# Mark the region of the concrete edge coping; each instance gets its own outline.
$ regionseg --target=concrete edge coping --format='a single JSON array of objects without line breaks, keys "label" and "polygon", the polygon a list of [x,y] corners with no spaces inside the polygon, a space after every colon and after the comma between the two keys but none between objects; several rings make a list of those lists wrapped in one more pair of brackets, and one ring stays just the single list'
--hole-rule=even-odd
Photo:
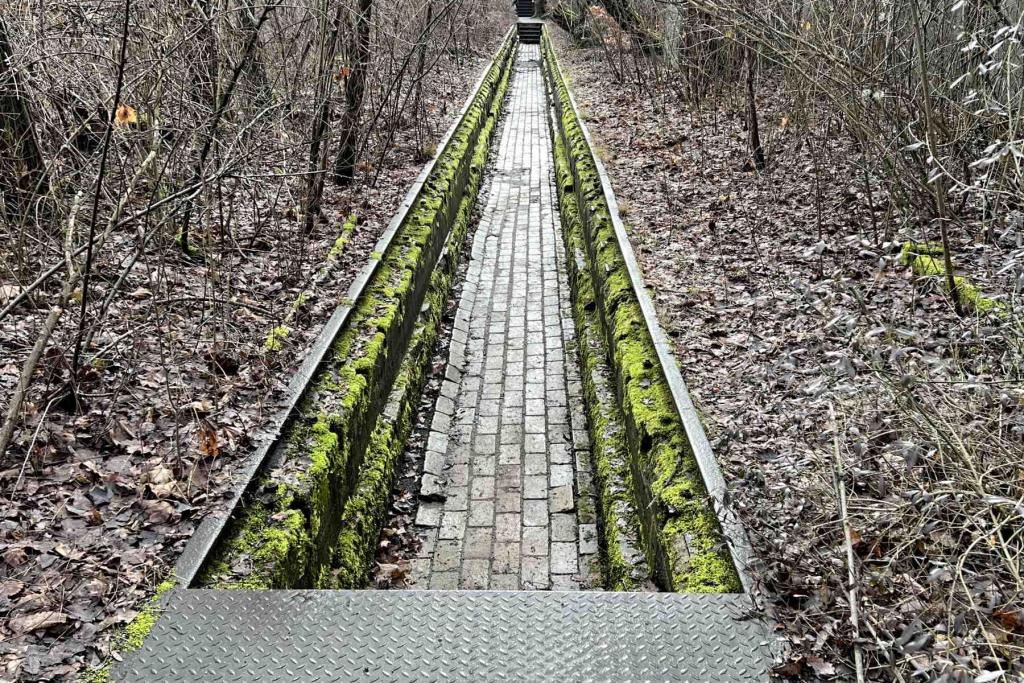
[{"label": "concrete edge coping", "polygon": [[[617,242],[626,264],[632,288],[640,306],[646,326],[655,346],[662,369],[706,487],[710,496],[743,588],[746,593],[753,595],[755,584],[748,571],[755,559],[746,531],[737,515],[728,504],[728,492],[723,473],[713,453],[711,445],[681,373],[672,348],[657,317],[653,302],[647,290],[640,267],[620,215],[610,178],[601,160],[595,152],[593,139],[579,108],[571,88],[567,87],[570,104],[590,149],[612,220]],[[556,56],[554,66],[566,79]],[[550,31],[545,27],[546,36],[550,42]]]},{"label": "concrete edge coping", "polygon": [[229,497],[220,510],[210,512],[201,522],[187,542],[173,569],[172,577],[182,588],[190,586],[223,533],[243,497],[272,454],[282,446],[280,439],[291,420],[308,384],[317,373],[329,350],[361,300],[366,289],[393,240],[417,200],[424,185],[478,95],[485,79],[501,53],[514,41],[515,25],[505,35],[495,56],[484,68],[455,120],[437,145],[435,155],[423,168],[375,246],[371,257],[349,287],[344,303],[338,306],[311,345],[305,357],[287,385],[282,407],[268,420],[254,449],[241,464],[234,475]]}]

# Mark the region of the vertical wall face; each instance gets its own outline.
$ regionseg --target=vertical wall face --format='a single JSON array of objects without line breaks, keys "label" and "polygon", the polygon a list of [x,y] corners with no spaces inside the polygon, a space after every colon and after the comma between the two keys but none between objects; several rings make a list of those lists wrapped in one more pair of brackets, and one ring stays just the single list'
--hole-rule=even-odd
[{"label": "vertical wall face", "polygon": [[[239,514],[205,564],[199,582],[207,586],[262,588],[359,586],[365,583],[390,490],[394,466],[408,433],[410,412],[420,391],[424,366],[436,337],[438,317],[449,295],[457,255],[472,215],[496,121],[508,82],[517,41],[509,36],[460,121],[456,124],[400,224],[377,258],[349,320],[304,395],[300,411],[280,441],[272,470],[253,484]],[[441,259],[446,249],[454,256]]]},{"label": "vertical wall face", "polygon": [[588,326],[587,313],[592,312],[613,377],[615,399],[624,430],[620,442],[628,468],[628,483],[634,508],[638,513],[642,544],[656,580],[663,589],[676,591],[731,592],[742,590],[739,577],[723,535],[643,312],[619,240],[596,163],[560,71],[550,40],[545,34],[542,45],[549,96],[554,112],[556,174],[564,228],[569,243],[581,245],[577,255],[576,284],[591,291],[576,294],[589,302],[577,310],[577,325]]}]

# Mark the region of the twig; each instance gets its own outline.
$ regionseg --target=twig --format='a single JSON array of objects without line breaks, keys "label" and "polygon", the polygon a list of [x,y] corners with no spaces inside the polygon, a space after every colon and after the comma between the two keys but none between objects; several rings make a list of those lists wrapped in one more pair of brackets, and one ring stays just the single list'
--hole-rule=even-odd
[{"label": "twig", "polygon": [[840,453],[839,431],[834,406],[829,404],[829,412],[833,435],[835,476],[839,493],[840,515],[843,528],[847,558],[848,580],[848,598],[850,606],[850,619],[853,631],[853,641],[855,666],[858,683],[864,683],[865,679],[863,659],[863,654],[860,643],[859,624],[859,605],[857,591],[857,580],[852,535],[852,528],[848,518],[844,468]]},{"label": "twig", "polygon": [[123,18],[120,53],[114,95],[104,137],[90,219],[81,295],[80,316],[72,360],[72,383],[78,372],[80,362],[89,295],[93,257],[93,240],[96,231],[100,200],[105,179],[111,141],[124,82],[129,35],[131,0],[125,0]]}]

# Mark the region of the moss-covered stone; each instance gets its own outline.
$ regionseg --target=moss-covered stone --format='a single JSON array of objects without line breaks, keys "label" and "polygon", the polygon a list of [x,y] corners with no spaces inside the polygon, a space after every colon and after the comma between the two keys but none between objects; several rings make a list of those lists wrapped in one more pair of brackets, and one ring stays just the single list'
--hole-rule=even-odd
[{"label": "moss-covered stone", "polygon": [[385,410],[378,419],[359,475],[356,490],[345,504],[339,536],[334,546],[333,572],[323,581],[335,588],[360,588],[369,581],[378,538],[386,518],[387,506],[396,466],[402,454],[426,375],[426,370],[439,333],[441,315],[450,296],[459,252],[472,221],[472,214],[483,178],[485,163],[508,81],[507,76],[502,81],[477,141],[467,179],[467,188],[448,234],[447,258],[441,258],[432,273],[417,327],[413,334]]},{"label": "moss-covered stone", "polygon": [[600,512],[598,519],[603,585],[608,590],[637,590],[643,587],[650,575],[650,570],[639,547],[639,525],[632,480],[619,410],[607,364],[608,355],[597,317],[592,278],[586,262],[579,213],[570,177],[566,175],[569,168],[561,138],[555,135],[554,142],[555,167],[563,180],[559,193],[568,267],[571,284],[578,356],[581,363],[581,373]]},{"label": "moss-covered stone", "polygon": [[343,253],[358,223],[358,216],[355,214],[351,214],[344,224],[341,232],[332,246],[327,256],[327,261],[331,263],[336,263]]},{"label": "moss-covered stone", "polygon": [[625,430],[623,441],[629,457],[632,502],[641,513],[641,538],[656,581],[668,590],[727,592],[740,591],[739,579],[724,541],[683,425],[677,411],[621,251],[594,157],[572,106],[567,85],[561,73],[549,37],[545,34],[542,44],[546,82],[556,110],[555,150],[556,176],[563,222],[570,234],[579,224],[585,268],[589,271],[594,314],[603,335]]},{"label": "moss-covered stone", "polygon": [[392,424],[388,437],[377,427],[392,390],[413,373],[403,371],[422,306],[439,287],[450,287],[449,277],[439,283],[434,268],[443,249],[464,232],[477,195],[485,159],[510,74],[515,45],[510,41],[503,46],[474,99],[424,183],[417,198],[385,252],[372,255],[379,262],[359,301],[355,304],[314,381],[309,386],[275,456],[275,466],[243,503],[243,511],[222,539],[200,580],[205,585],[257,588],[314,587],[337,583],[332,567],[355,565],[338,557],[365,557],[376,540],[379,515],[385,513],[395,456],[406,436]]}]

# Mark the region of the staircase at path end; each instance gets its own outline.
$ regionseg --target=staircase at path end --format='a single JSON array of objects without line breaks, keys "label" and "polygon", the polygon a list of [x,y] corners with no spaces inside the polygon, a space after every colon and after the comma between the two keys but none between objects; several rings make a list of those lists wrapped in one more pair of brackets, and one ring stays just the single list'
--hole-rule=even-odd
[{"label": "staircase at path end", "polygon": [[522,44],[540,44],[544,24],[542,20],[534,19],[524,19],[520,18],[517,23],[517,27],[519,39]]},{"label": "staircase at path end", "polygon": [[536,13],[536,8],[534,0],[516,0],[516,4],[517,14],[519,18],[517,25],[519,39],[522,44],[540,44],[543,27],[543,22],[534,18]]}]

